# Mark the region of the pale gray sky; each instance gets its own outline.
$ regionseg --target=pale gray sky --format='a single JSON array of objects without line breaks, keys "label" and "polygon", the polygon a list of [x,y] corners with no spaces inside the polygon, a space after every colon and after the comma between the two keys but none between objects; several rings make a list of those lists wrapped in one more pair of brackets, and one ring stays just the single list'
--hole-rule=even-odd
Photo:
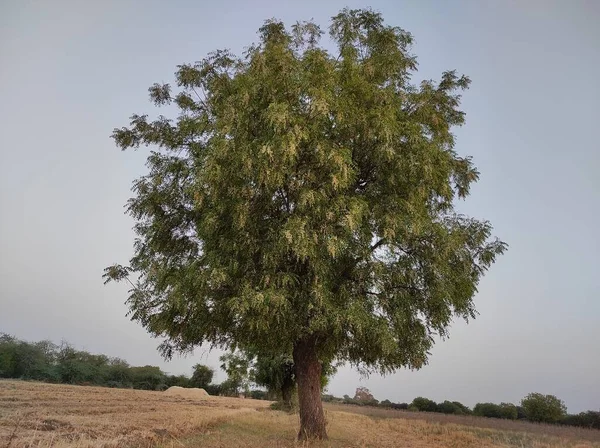
[{"label": "pale gray sky", "polygon": [[171,82],[177,64],[199,60],[213,49],[227,47],[239,52],[256,38],[256,31],[265,18],[277,17],[287,22],[312,18],[324,26],[340,8],[372,6],[390,23],[414,33],[422,78],[435,78],[448,68],[470,75],[474,83],[463,99],[468,124],[458,132],[458,152],[472,155],[483,176],[460,210],[492,221],[496,234],[510,244],[509,252],[498,260],[480,286],[476,302],[481,315],[471,324],[456,323],[448,341],[436,344],[430,364],[418,372],[402,371],[385,378],[373,376],[365,380],[349,368],[341,369],[328,388],[334,395],[352,394],[358,385],[367,385],[379,400],[408,401],[420,395],[439,401],[450,398],[472,406],[478,401],[517,402],[530,391],[554,394],[565,400],[570,412],[600,408],[600,225],[600,153],[598,143],[600,91],[600,1],[396,1],[265,1],[251,2],[152,1],[45,1],[3,0],[0,7],[0,330],[30,340],[64,338],[87,350],[122,357],[134,364],[154,364],[171,373],[187,373],[198,360],[217,366],[218,353],[196,352],[196,356],[163,363],[155,349],[158,343],[125,317],[126,287],[102,285],[102,269],[113,262],[128,262],[133,241],[132,220],[122,213],[132,180],[144,172],[145,151],[120,153],[109,138],[112,128],[127,124],[130,113],[155,113],[146,93],[152,82]]}]

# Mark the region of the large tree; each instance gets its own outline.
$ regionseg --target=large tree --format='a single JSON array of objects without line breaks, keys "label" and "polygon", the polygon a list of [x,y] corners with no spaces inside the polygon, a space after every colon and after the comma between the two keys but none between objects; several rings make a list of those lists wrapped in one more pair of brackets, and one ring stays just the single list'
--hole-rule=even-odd
[{"label": "large tree", "polygon": [[255,345],[270,353],[292,354],[297,376],[300,411],[300,438],[326,438],[320,383],[322,363],[345,360],[361,368],[387,373],[401,367],[418,368],[425,363],[435,335],[445,336],[454,315],[466,319],[475,317],[473,298],[482,275],[505,248],[504,242],[491,239],[491,224],[455,213],[455,201],[466,196],[479,175],[470,158],[457,154],[452,128],[465,122],[458,92],[468,87],[469,79],[452,71],[443,73],[439,82],[410,83],[417,63],[410,51],[412,36],[402,29],[386,25],[378,12],[345,9],[333,18],[329,29],[335,52],[318,45],[322,31],[316,24],[303,22],[289,28],[272,19],[260,27],[258,44],[250,46],[241,58],[220,49],[198,63],[180,65],[175,73],[177,88],[159,83],[149,88],[151,100],[159,106],[173,104],[180,110],[174,118],[133,115],[130,126],[114,130],[113,137],[120,149],[153,146],[147,161],[149,173],[135,181],[128,209],[136,221],[135,252],[128,266],[114,265],[106,269],[106,280],[129,278],[133,285],[128,299],[131,315],[153,334],[163,338],[162,351],[165,356],[206,343],[221,347]]}]

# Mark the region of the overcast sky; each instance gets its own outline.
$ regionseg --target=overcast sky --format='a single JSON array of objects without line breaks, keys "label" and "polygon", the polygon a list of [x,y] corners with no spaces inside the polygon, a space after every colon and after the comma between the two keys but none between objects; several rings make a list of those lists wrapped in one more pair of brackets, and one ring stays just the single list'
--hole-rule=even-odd
[{"label": "overcast sky", "polygon": [[461,401],[471,406],[479,401],[516,402],[532,391],[558,395],[572,412],[600,408],[600,156],[598,133],[600,125],[600,1],[370,1],[278,1],[246,2],[156,1],[0,1],[0,330],[28,340],[69,340],[82,349],[121,357],[136,365],[160,365],[166,372],[190,374],[191,366],[199,361],[218,367],[218,353],[197,350],[195,356],[164,363],[155,349],[159,342],[125,317],[126,287],[119,285],[102,286],[102,268],[116,262],[126,263],[132,253],[133,221],[122,213],[133,180],[144,173],[145,151],[120,153],[109,137],[114,127],[125,126],[131,113],[155,113],[146,90],[154,82],[172,82],[176,64],[197,61],[216,48],[229,48],[238,53],[253,41],[264,19],[275,17],[290,23],[313,18],[326,29],[330,17],[343,7],[371,7],[383,13],[385,21],[414,33],[421,78],[438,78],[442,71],[453,68],[472,77],[472,87],[463,98],[468,124],[457,132],[459,154],[473,156],[482,178],[459,210],[494,223],[495,233],[511,246],[482,281],[476,303],[481,316],[469,324],[455,323],[449,340],[436,344],[429,365],[417,372],[403,370],[392,376],[363,379],[350,368],[340,369],[328,390],[335,395],[352,394],[358,385],[368,386],[379,400],[410,401],[417,396]]}]

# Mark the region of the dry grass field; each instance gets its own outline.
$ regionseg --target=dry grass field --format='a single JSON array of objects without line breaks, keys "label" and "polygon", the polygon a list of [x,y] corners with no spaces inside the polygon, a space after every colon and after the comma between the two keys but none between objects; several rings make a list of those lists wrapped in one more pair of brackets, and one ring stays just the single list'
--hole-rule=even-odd
[{"label": "dry grass field", "polygon": [[[294,439],[298,429],[298,417],[269,409],[269,401],[215,397],[192,400],[156,392],[59,385],[14,381],[0,381],[0,448],[55,447],[59,448],[142,447],[180,448],[203,447],[279,447],[298,446]],[[504,422],[477,418],[410,413],[336,405],[326,405],[330,441],[311,444],[317,447],[342,447],[473,448],[512,447],[551,448],[600,448],[600,431],[582,430],[512,422],[506,428]]]}]

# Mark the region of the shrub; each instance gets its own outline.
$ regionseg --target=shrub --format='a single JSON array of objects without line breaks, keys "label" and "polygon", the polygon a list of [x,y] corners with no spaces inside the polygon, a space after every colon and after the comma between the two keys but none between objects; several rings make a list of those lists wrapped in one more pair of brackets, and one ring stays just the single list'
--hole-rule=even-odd
[{"label": "shrub", "polygon": [[500,405],[500,409],[502,417],[501,418],[513,420],[516,420],[518,417],[518,413],[517,408],[514,404],[510,403],[501,403]]},{"label": "shrub", "polygon": [[392,409],[401,410],[408,410],[409,406],[407,403],[392,403],[391,405]]},{"label": "shrub", "polygon": [[422,412],[437,412],[437,404],[433,401],[427,398],[421,397],[416,397],[411,404],[411,406]]},{"label": "shrub", "polygon": [[266,400],[267,398],[267,392],[263,390],[256,389],[250,391],[250,397],[253,399],[262,400]]},{"label": "shrub", "polygon": [[538,393],[530,393],[521,401],[521,405],[525,410],[528,420],[536,422],[555,423],[561,420],[566,414],[566,407],[563,401],[552,395],[545,395]]},{"label": "shrub", "polygon": [[457,414],[459,415],[468,415],[472,414],[472,412],[470,408],[457,401],[455,401],[451,402],[455,405],[455,407],[461,412]]},{"label": "shrub", "polygon": [[562,417],[559,421],[560,424],[564,425],[596,429],[600,429],[600,412],[596,411],[589,411],[585,412],[582,412],[578,414],[572,414]]},{"label": "shrub", "polygon": [[493,403],[477,403],[473,410],[474,415],[486,417],[491,418],[503,418],[502,408],[498,405]]},{"label": "shrub", "polygon": [[458,402],[451,402],[447,400],[437,405],[437,412],[446,414],[465,415],[471,411],[465,406]]}]

